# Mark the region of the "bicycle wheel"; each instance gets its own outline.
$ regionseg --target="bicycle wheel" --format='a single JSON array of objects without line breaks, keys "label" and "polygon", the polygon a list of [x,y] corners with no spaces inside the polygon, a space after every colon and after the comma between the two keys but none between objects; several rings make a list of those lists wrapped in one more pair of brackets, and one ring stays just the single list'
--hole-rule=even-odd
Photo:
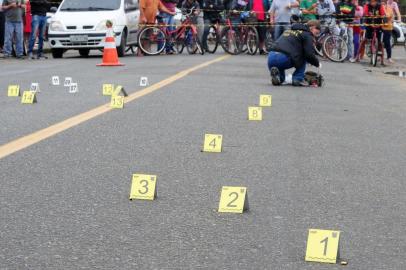
[{"label": "bicycle wheel", "polygon": [[324,53],[331,61],[336,62],[341,62],[345,60],[348,54],[348,46],[346,42],[342,37],[334,35],[329,35],[331,36],[326,37],[323,43],[323,51]]},{"label": "bicycle wheel", "polygon": [[258,50],[259,44],[259,36],[257,31],[256,28],[252,27],[248,27],[247,29],[246,38],[246,45],[248,53],[248,54],[253,55],[255,55]]},{"label": "bicycle wheel", "polygon": [[219,43],[219,39],[217,35],[217,29],[215,25],[211,25],[209,29],[209,33],[207,37],[207,52],[214,54],[216,51]]},{"label": "bicycle wheel", "polygon": [[144,53],[148,55],[157,55],[161,53],[165,48],[166,42],[166,36],[164,32],[158,27],[154,26],[148,26],[144,28],[143,28],[139,34],[138,37],[138,46],[141,50]]},{"label": "bicycle wheel", "polygon": [[375,38],[371,40],[371,49],[370,64],[375,67],[377,65],[378,53],[378,49],[379,45],[378,40],[379,39]]},{"label": "bicycle wheel", "polygon": [[225,51],[230,54],[235,55],[239,54],[240,52],[240,48],[238,35],[236,31],[228,26],[225,26],[222,30],[220,36],[220,44],[224,51]]},{"label": "bicycle wheel", "polygon": [[316,54],[322,57],[324,56],[323,47],[324,39],[326,38],[323,36],[321,36],[317,38],[315,44],[314,42],[314,47]]},{"label": "bicycle wheel", "polygon": [[183,51],[185,46],[185,36],[180,36],[176,38],[174,44],[176,50],[178,54],[182,54]]}]

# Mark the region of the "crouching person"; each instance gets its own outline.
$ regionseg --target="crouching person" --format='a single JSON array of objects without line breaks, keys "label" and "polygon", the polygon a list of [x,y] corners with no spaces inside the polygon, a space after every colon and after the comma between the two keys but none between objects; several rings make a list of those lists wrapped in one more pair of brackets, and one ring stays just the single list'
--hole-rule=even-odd
[{"label": "crouching person", "polygon": [[316,20],[312,20],[304,24],[297,23],[292,25],[291,30],[286,30],[280,38],[276,41],[272,47],[268,57],[268,67],[270,71],[272,83],[274,85],[281,85],[285,80],[285,70],[295,67],[295,70],[292,76],[292,84],[295,86],[308,86],[309,84],[304,79],[307,62],[316,67],[320,66],[319,61],[315,54],[313,43],[314,43],[314,37],[318,36],[320,32],[320,23]]}]

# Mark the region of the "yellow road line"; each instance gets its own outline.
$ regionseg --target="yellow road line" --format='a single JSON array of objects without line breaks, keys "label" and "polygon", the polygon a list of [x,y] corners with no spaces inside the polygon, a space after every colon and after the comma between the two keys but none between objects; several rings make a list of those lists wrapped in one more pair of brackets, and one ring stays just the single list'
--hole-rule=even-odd
[{"label": "yellow road line", "polygon": [[[75,116],[53,125],[35,132],[26,136],[19,138],[1,146],[0,147],[0,159],[5,157],[30,146],[48,138],[96,117],[112,110],[110,107],[110,103],[108,103],[88,111]],[[182,71],[142,90],[134,93],[125,98],[125,103],[127,103],[135,100],[152,93],[184,77],[195,71],[224,60],[230,56],[226,55]]]}]

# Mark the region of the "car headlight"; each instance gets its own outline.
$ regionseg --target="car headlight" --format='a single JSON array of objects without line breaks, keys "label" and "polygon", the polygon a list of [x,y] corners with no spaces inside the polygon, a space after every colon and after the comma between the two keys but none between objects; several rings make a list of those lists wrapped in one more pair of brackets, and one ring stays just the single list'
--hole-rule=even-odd
[{"label": "car headlight", "polygon": [[49,26],[49,29],[52,31],[64,31],[64,27],[62,23],[59,21],[52,21]]},{"label": "car headlight", "polygon": [[107,26],[106,25],[107,21],[111,21],[113,25],[114,28],[115,24],[115,21],[113,20],[103,20],[101,21],[100,21],[96,27],[96,31],[105,31],[107,30]]}]

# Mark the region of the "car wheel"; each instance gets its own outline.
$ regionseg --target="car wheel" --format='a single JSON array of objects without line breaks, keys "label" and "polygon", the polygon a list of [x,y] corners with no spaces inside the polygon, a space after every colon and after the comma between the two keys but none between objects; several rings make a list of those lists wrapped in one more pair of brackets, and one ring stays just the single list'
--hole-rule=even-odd
[{"label": "car wheel", "polygon": [[51,50],[53,58],[58,59],[58,58],[62,58],[63,56],[64,50],[62,49],[53,49]]},{"label": "car wheel", "polygon": [[81,57],[88,57],[90,52],[90,50],[88,49],[79,49],[79,53]]},{"label": "car wheel", "polygon": [[125,56],[126,51],[127,35],[125,30],[124,30],[121,35],[121,42],[119,47],[117,47],[117,52],[119,57],[121,57]]}]

